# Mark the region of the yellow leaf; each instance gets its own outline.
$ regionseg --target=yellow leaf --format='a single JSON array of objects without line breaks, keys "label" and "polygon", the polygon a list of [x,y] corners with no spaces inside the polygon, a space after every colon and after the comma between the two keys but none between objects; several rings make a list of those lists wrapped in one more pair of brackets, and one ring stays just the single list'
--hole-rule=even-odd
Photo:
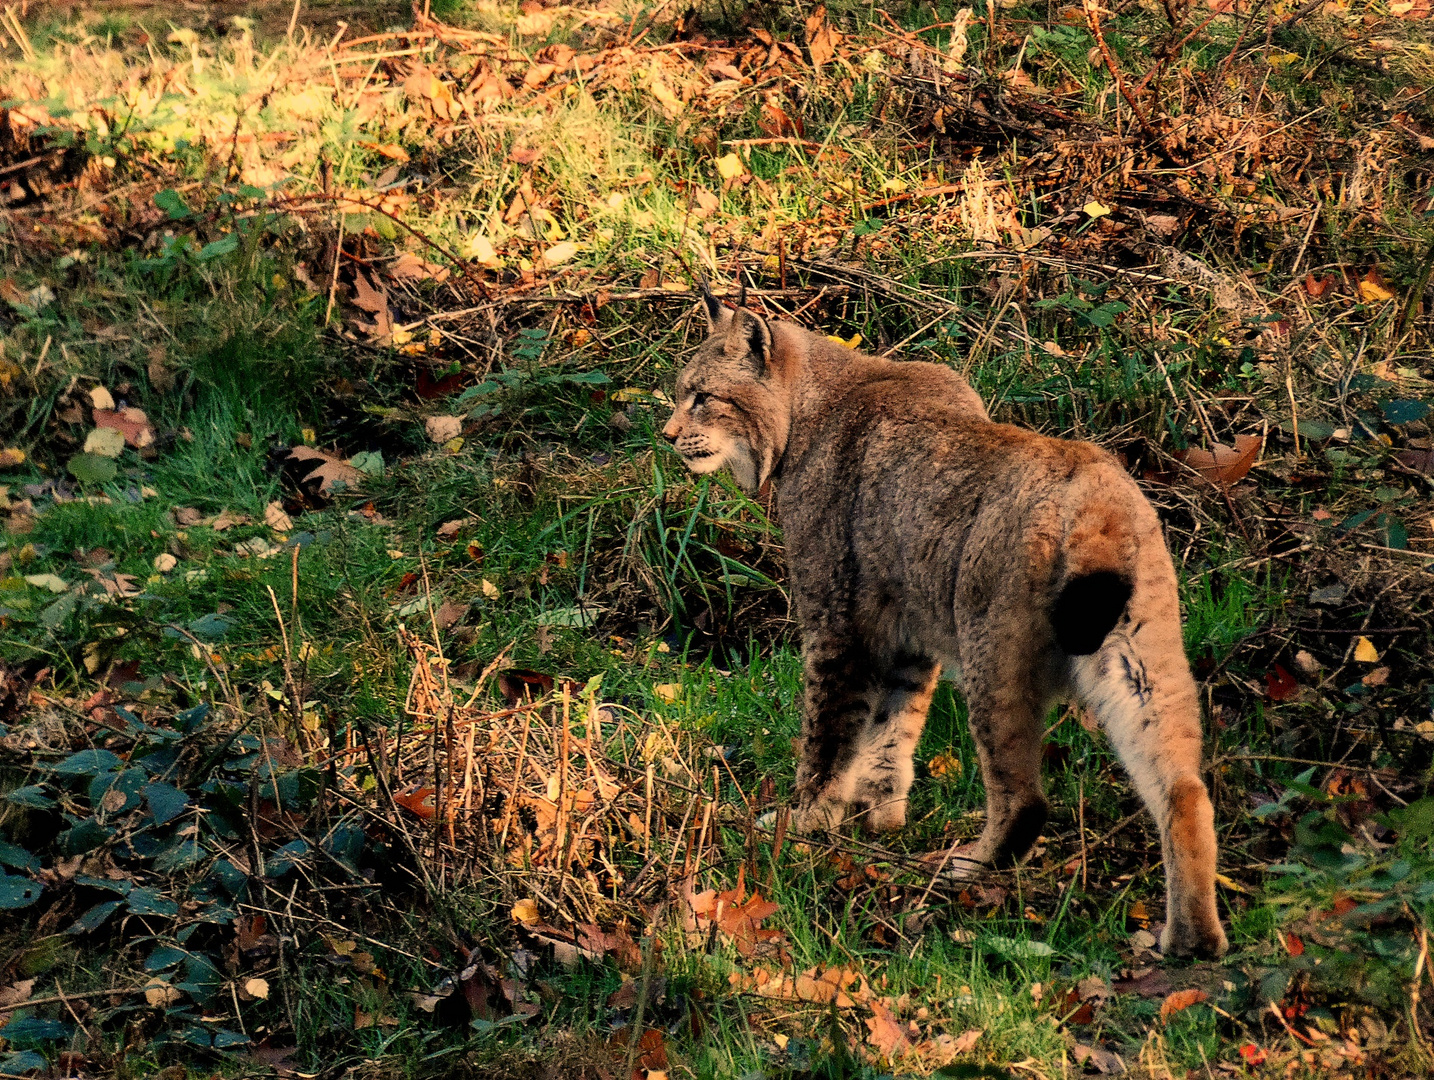
[{"label": "yellow leaf", "polygon": [[496,268],[500,265],[500,261],[490,240],[482,233],[475,233],[468,239],[464,253],[468,258],[485,268]]},{"label": "yellow leaf", "polygon": [[717,159],[716,164],[719,175],[725,180],[734,179],[744,173],[744,167],[738,155],[734,152]]},{"label": "yellow leaf", "polygon": [[578,245],[571,241],[565,241],[555,244],[543,253],[543,262],[548,266],[555,266],[571,260],[579,251]]},{"label": "yellow leaf", "polygon": [[1084,205],[1083,209],[1086,214],[1093,219],[1108,215],[1112,212],[1110,208],[1105,206],[1098,201],[1092,200]]},{"label": "yellow leaf", "polygon": [[160,573],[166,573],[174,569],[177,565],[178,560],[174,555],[166,552],[156,556],[153,561],[153,565],[156,571]]},{"label": "yellow leaf", "polygon": [[116,429],[106,427],[92,429],[89,433],[83,448],[85,453],[97,454],[112,458],[118,456],[125,447],[125,439],[123,433]]},{"label": "yellow leaf", "polygon": [[24,451],[18,448],[5,448],[0,450],[0,467],[6,467],[17,466],[21,464],[27,459]]},{"label": "yellow leaf", "polygon": [[1388,288],[1375,270],[1371,269],[1367,274],[1358,280],[1358,290],[1361,301],[1368,304],[1380,303],[1394,298],[1395,293]]},{"label": "yellow leaf", "polygon": [[96,386],[90,390],[90,397],[93,408],[112,411],[115,407],[115,402],[109,391],[102,386]]},{"label": "yellow leaf", "polygon": [[681,685],[677,683],[668,683],[655,685],[654,684],[653,691],[654,696],[667,703],[674,703],[678,700],[681,690]]},{"label": "yellow leaf", "polygon": [[262,1000],[267,999],[269,992],[269,985],[264,978],[253,977],[246,980],[243,985],[244,991],[252,997]]},{"label": "yellow leaf", "polygon": [[963,767],[960,758],[948,752],[942,752],[928,762],[928,769],[933,777],[940,778],[949,776],[954,777],[961,775]]},{"label": "yellow leaf", "polygon": [[903,193],[907,190],[907,186],[906,182],[898,178],[890,178],[883,182],[881,190],[897,194]]},{"label": "yellow leaf", "polygon": [[674,118],[681,114],[684,108],[684,103],[667,85],[658,71],[654,69],[650,76],[649,86],[654,98],[662,105],[663,109],[670,118]]},{"label": "yellow leaf", "polygon": [[152,1007],[161,1007],[172,1004],[181,997],[181,992],[160,979],[154,979],[146,986],[144,991],[147,1002]]},{"label": "yellow leaf", "polygon": [[1223,874],[1217,873],[1215,877],[1218,884],[1225,888],[1238,893],[1248,893],[1250,890]]},{"label": "yellow leaf", "polygon": [[852,349],[856,349],[860,344],[862,340],[862,336],[859,332],[848,339],[844,339],[837,335],[827,335],[827,339],[835,343],[840,344]]},{"label": "yellow leaf", "polygon": [[529,897],[520,900],[512,906],[511,911],[512,916],[515,921],[525,925],[532,925],[537,923],[542,919],[535,901]]},{"label": "yellow leaf", "polygon": [[1354,654],[1355,660],[1362,663],[1377,663],[1381,656],[1371,641],[1366,636],[1361,636],[1356,639]]},{"label": "yellow leaf", "polygon": [[488,579],[482,579],[481,586],[484,596],[490,599],[496,599],[500,596],[500,591],[498,587]]}]

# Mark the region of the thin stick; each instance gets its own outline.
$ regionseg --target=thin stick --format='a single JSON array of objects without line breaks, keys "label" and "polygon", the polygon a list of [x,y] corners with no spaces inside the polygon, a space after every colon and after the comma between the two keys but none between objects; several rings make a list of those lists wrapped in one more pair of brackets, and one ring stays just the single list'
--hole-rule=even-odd
[{"label": "thin stick", "polygon": [[339,214],[339,229],[331,276],[331,283],[328,298],[324,323],[327,328],[329,324],[335,300],[338,272],[346,224],[346,216],[343,212]]},{"label": "thin stick", "polygon": [[524,726],[507,802],[504,809],[504,817],[499,840],[500,851],[505,847],[509,827],[517,805],[518,789],[520,783],[523,765],[529,737],[532,715],[532,710],[526,710],[524,714]]},{"label": "thin stick", "polygon": [[294,0],[294,4],[288,26],[286,36],[288,41],[292,44],[294,33],[299,15],[301,0]]}]

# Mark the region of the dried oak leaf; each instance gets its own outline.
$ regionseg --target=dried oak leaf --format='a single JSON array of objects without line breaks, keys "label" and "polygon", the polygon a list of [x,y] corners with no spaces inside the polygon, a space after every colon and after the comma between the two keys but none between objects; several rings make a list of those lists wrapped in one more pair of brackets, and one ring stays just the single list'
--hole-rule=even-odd
[{"label": "dried oak leaf", "polygon": [[313,462],[313,467],[302,476],[302,485],[317,480],[319,494],[332,494],[335,484],[341,483],[351,490],[360,486],[364,476],[360,470],[333,455],[309,446],[300,445],[292,448],[289,453],[290,459],[302,462]]},{"label": "dried oak leaf", "polygon": [[1227,487],[1237,482],[1247,474],[1257,459],[1263,440],[1256,435],[1240,435],[1235,437],[1233,447],[1215,443],[1209,451],[1194,447],[1174,455],[1212,483]]},{"label": "dried oak leaf", "polygon": [[813,68],[818,71],[836,55],[836,50],[842,39],[842,35],[832,27],[827,17],[827,9],[825,4],[820,4],[805,21],[805,37]]},{"label": "dried oak leaf", "polygon": [[905,1027],[896,1019],[891,1010],[879,1001],[872,1001],[873,1016],[865,1021],[869,1031],[866,1041],[875,1048],[884,1059],[895,1060],[904,1056],[912,1046]]}]

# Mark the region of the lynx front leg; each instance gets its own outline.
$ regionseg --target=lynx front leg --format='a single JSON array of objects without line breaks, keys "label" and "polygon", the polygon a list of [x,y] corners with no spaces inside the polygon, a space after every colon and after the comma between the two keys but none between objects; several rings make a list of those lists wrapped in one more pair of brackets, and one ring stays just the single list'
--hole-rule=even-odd
[{"label": "lynx front leg", "polygon": [[801,755],[796,776],[796,805],[791,823],[800,832],[820,831],[840,825],[856,795],[863,737],[871,718],[876,687],[872,686],[873,665],[868,655],[831,635],[809,634],[810,640],[804,649],[805,693]]},{"label": "lynx front leg", "polygon": [[925,657],[902,657],[884,671],[879,688],[879,702],[862,737],[854,768],[857,774],[854,799],[860,809],[860,820],[864,827],[873,830],[895,830],[905,825],[908,795],[914,777],[913,756],[927,717],[941,667]]}]

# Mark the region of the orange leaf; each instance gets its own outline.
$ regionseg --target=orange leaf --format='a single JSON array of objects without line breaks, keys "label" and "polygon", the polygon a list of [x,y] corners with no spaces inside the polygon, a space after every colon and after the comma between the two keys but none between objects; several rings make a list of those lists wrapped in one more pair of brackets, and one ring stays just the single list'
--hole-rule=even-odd
[{"label": "orange leaf", "polygon": [[1313,299],[1320,299],[1334,283],[1335,279],[1333,275],[1327,275],[1316,278],[1312,272],[1307,274],[1303,284],[1304,290]]},{"label": "orange leaf", "polygon": [[393,798],[396,804],[414,814],[420,818],[426,820],[433,818],[435,814],[433,798],[435,790],[432,786],[427,786],[408,793],[394,793]]},{"label": "orange leaf", "polygon": [[1256,461],[1262,442],[1258,435],[1240,435],[1235,438],[1234,448],[1215,443],[1209,451],[1194,447],[1175,455],[1213,484],[1229,487],[1245,476]]},{"label": "orange leaf", "polygon": [[132,447],[141,448],[154,443],[154,433],[144,412],[135,408],[127,408],[120,410],[110,410],[94,408],[92,414],[97,428],[112,428],[122,433],[126,443]]},{"label": "orange leaf", "polygon": [[1197,1003],[1208,999],[1208,994],[1204,991],[1193,988],[1174,992],[1167,996],[1162,1004],[1160,1012],[1162,1022],[1167,1021],[1169,1017]]},{"label": "orange leaf", "polygon": [[882,1057],[893,1060],[902,1056],[912,1047],[905,1028],[896,1019],[892,1012],[879,1001],[872,1001],[873,1017],[864,1021],[870,1030],[866,1041],[877,1049]]}]

